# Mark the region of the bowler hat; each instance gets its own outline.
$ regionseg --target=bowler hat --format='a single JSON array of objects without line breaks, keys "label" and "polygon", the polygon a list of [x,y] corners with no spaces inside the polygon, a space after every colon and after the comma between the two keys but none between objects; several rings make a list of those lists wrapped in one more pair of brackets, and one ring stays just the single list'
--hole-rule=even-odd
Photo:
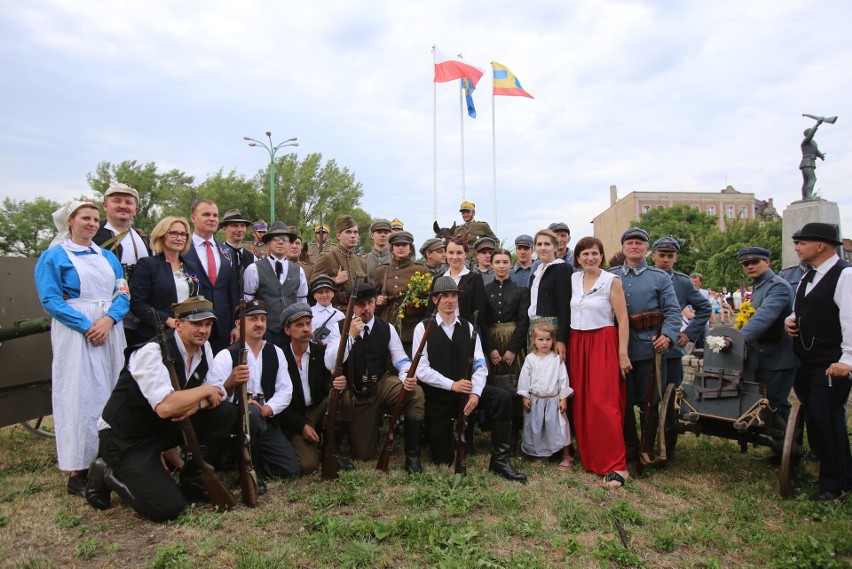
[{"label": "bowler hat", "polygon": [[376,287],[368,283],[362,283],[357,286],[356,291],[355,298],[356,302],[365,302],[376,297],[377,293]]},{"label": "bowler hat", "polygon": [[838,227],[832,224],[815,222],[804,225],[801,229],[798,236],[793,239],[804,241],[818,241],[827,243],[837,246],[843,245],[841,240],[840,242]]}]

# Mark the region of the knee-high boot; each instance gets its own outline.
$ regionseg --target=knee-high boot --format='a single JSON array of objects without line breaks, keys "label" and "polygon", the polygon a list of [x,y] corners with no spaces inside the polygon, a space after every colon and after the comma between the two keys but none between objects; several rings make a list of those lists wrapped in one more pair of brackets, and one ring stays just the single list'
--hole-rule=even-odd
[{"label": "knee-high boot", "polygon": [[409,474],[422,473],[421,458],[421,444],[424,426],[423,421],[410,420],[406,420],[404,425],[405,433],[405,469]]},{"label": "knee-high boot", "polygon": [[511,439],[512,421],[493,421],[492,426],[491,438],[492,440],[492,449],[489,470],[509,480],[523,483],[527,483],[527,476],[514,468],[510,461],[509,455],[511,444]]}]

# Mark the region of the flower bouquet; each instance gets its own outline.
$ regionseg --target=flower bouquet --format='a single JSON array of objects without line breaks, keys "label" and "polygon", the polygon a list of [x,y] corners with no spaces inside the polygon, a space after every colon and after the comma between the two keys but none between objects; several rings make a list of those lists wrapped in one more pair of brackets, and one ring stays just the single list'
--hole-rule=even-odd
[{"label": "flower bouquet", "polygon": [[756,310],[748,300],[742,302],[738,311],[734,325],[736,329],[742,329],[748,322],[750,318],[756,311]]},{"label": "flower bouquet", "polygon": [[403,321],[406,315],[417,315],[424,307],[428,306],[430,292],[432,287],[433,279],[432,274],[426,273],[416,272],[411,278],[405,293],[400,300],[396,312],[396,321],[395,325],[398,331],[401,331]]},{"label": "flower bouquet", "polygon": [[726,346],[726,340],[724,336],[706,336],[705,343],[706,347],[710,349],[714,353],[719,354]]}]

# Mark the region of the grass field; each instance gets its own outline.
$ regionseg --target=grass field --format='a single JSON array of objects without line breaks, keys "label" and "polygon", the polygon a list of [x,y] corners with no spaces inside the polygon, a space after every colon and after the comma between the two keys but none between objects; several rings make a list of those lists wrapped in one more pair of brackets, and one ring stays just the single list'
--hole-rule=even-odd
[{"label": "grass field", "polygon": [[175,523],[156,524],[143,520],[114,496],[114,507],[102,513],[91,508],[81,498],[66,496],[64,475],[55,468],[55,445],[16,426],[0,429],[0,567],[237,567],[257,569],[277,567],[525,567],[744,567],[819,568],[848,567],[852,561],[852,503],[816,505],[807,500],[817,465],[808,463],[798,479],[796,497],[784,500],[777,495],[778,470],[758,460],[770,451],[758,448],[741,455],[736,444],[719,438],[680,436],[676,461],[612,492],[596,487],[597,477],[581,471],[564,472],[551,465],[535,469],[522,458],[515,461],[531,477],[528,485],[519,485],[488,474],[485,438],[471,461],[468,478],[454,477],[449,469],[427,466],[424,475],[408,476],[401,469],[401,450],[394,455],[389,475],[376,471],[373,463],[357,462],[358,470],[329,483],[315,475],[295,481],[271,482],[258,507],[220,514],[205,506],[191,508]]}]

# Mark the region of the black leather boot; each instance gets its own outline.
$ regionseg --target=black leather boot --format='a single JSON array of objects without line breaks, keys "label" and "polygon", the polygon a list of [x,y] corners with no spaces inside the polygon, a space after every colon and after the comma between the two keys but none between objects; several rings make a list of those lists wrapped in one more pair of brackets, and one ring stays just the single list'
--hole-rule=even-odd
[{"label": "black leather boot", "polygon": [[85,497],[88,503],[97,510],[105,510],[109,508],[111,504],[111,490],[107,485],[105,479],[105,471],[109,468],[103,459],[99,457],[93,461],[89,469],[87,485],[85,491]]},{"label": "black leather boot", "polygon": [[511,421],[494,421],[492,425],[491,440],[492,438],[492,449],[489,470],[494,473],[512,481],[523,483],[527,483],[527,476],[521,472],[517,471],[510,462],[509,455],[511,443],[511,433],[512,425]]},{"label": "black leather boot", "polygon": [[405,420],[405,470],[410,474],[420,473],[423,471],[421,463],[421,443],[424,425],[423,421],[409,420]]},{"label": "black leather boot", "polygon": [[121,480],[116,477],[114,472],[111,467],[107,466],[104,472],[104,480],[106,485],[110,490],[114,491],[128,504],[138,510],[135,497],[129,489]]}]

